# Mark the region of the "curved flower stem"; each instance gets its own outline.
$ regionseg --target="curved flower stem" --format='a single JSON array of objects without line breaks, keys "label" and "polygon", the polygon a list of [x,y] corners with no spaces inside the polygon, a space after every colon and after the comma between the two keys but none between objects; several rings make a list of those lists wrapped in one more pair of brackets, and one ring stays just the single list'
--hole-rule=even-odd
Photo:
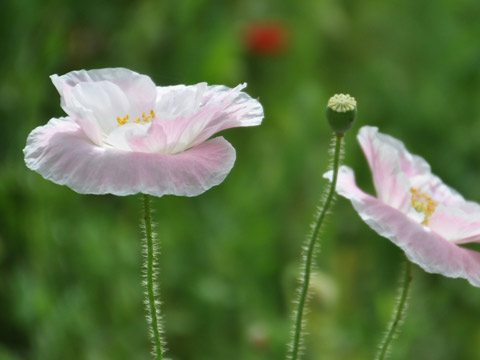
[{"label": "curved flower stem", "polygon": [[394,311],[394,317],[379,348],[380,349],[377,355],[376,360],[381,360],[385,359],[388,354],[389,347],[391,342],[398,331],[400,327],[405,316],[411,282],[413,277],[412,272],[412,263],[406,258],[406,267],[404,271],[405,272],[403,282],[402,282],[399,294],[400,294],[396,308]]},{"label": "curved flower stem", "polygon": [[297,360],[299,356],[300,351],[303,323],[303,319],[304,309],[306,304],[311,274],[311,267],[313,262],[315,246],[319,231],[333,199],[337,180],[340,161],[342,140],[343,140],[343,135],[335,134],[335,142],[333,154],[333,176],[328,193],[323,206],[320,211],[312,232],[310,236],[307,240],[307,244],[304,250],[306,252],[303,258],[303,276],[300,284],[298,302],[297,308],[294,314],[294,324],[292,334],[293,337],[290,346],[289,354],[287,358],[291,360]]},{"label": "curved flower stem", "polygon": [[154,346],[153,353],[155,360],[162,360],[163,353],[161,333],[160,314],[158,295],[158,291],[155,282],[158,277],[157,270],[156,256],[155,251],[157,247],[154,243],[156,239],[151,220],[150,199],[149,195],[143,194],[144,210],[143,225],[143,229],[145,233],[145,237],[143,241],[144,253],[144,258],[145,262],[144,267],[144,285],[146,289],[145,296],[146,296],[145,303],[147,314],[147,320],[150,326],[150,330],[153,344]]}]

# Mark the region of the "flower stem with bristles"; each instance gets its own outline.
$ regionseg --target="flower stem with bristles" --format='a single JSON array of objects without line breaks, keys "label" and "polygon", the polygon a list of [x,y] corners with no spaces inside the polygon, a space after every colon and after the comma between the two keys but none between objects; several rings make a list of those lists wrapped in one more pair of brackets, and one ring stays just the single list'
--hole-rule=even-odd
[{"label": "flower stem with bristles", "polygon": [[150,334],[152,338],[153,348],[152,354],[155,360],[162,360],[164,351],[163,346],[164,343],[161,337],[162,330],[160,320],[160,303],[158,299],[158,290],[155,282],[158,278],[157,270],[156,249],[157,251],[156,236],[154,232],[151,218],[150,199],[149,195],[143,194],[144,212],[143,222],[142,223],[145,236],[143,241],[145,266],[144,264],[144,285],[146,289],[145,295],[146,295],[145,303],[147,314],[147,321],[150,326]]},{"label": "flower stem with bristles", "polygon": [[406,266],[404,272],[404,276],[403,281],[399,290],[399,297],[397,305],[394,311],[393,319],[388,328],[384,338],[381,343],[379,347],[379,351],[377,355],[376,360],[381,360],[385,359],[388,355],[389,349],[391,342],[399,330],[399,328],[402,324],[405,317],[406,311],[409,295],[410,285],[413,277],[412,272],[412,263],[406,258]]},{"label": "flower stem with bristles", "polygon": [[304,322],[303,317],[308,295],[311,272],[311,268],[314,261],[315,246],[319,231],[333,199],[337,180],[339,167],[340,163],[343,135],[335,133],[333,153],[333,176],[327,196],[319,213],[312,232],[308,238],[304,249],[305,253],[302,264],[302,276],[298,293],[298,299],[297,308],[294,313],[293,319],[294,321],[292,335],[292,340],[290,344],[287,359],[291,360],[295,360],[299,359],[302,339]]}]

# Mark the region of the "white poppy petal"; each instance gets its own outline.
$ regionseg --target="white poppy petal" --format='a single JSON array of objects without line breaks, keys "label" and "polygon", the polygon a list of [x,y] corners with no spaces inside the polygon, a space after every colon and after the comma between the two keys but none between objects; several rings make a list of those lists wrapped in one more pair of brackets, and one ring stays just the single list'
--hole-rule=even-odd
[{"label": "white poppy petal", "polygon": [[77,84],[72,90],[72,100],[68,108],[70,110],[69,114],[77,118],[83,117],[85,113],[93,114],[97,122],[107,135],[112,131],[117,128],[118,124],[117,118],[126,116],[131,110],[128,98],[124,94],[119,87],[112,83],[107,81],[94,83],[88,82]]},{"label": "white poppy petal", "polygon": [[144,111],[148,112],[152,109],[155,103],[156,95],[156,86],[148,76],[139,74],[133,71],[123,68],[107,68],[105,69],[88,70],[73,71],[61,76],[56,75],[52,75],[51,79],[61,96],[61,103],[63,108],[68,107],[70,100],[71,92],[74,87],[80,83],[108,81],[118,86],[128,99],[132,107],[136,112],[140,113]]},{"label": "white poppy petal", "polygon": [[75,118],[74,120],[89,138],[93,143],[99,146],[103,146],[103,132],[101,127],[95,117],[93,113],[88,111],[84,111],[80,116]]},{"label": "white poppy petal", "polygon": [[156,111],[160,118],[167,118],[186,117],[194,114],[199,111],[206,91],[208,86],[206,83],[198,83],[200,84],[185,86],[187,85],[178,85],[161,87],[157,87],[157,91],[155,111]]}]

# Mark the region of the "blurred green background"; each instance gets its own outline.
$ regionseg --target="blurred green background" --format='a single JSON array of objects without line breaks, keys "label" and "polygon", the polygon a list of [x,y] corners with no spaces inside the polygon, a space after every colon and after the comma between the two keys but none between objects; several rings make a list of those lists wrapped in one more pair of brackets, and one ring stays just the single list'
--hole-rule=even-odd
[{"label": "blurred green background", "polygon": [[[373,193],[369,170],[354,136],[361,125],[373,125],[405,142],[410,150],[428,159],[435,173],[469,199],[480,201],[480,4],[479,0],[437,1],[324,0],[242,1],[207,0],[151,1],[4,0],[0,2],[0,113],[2,120],[0,163],[0,359],[78,360],[149,359],[150,347],[142,302],[140,229],[141,197],[84,196],[50,182],[25,167],[22,152],[28,133],[53,117],[63,116],[58,95],[47,76],[72,70],[122,66],[151,76],[158,85],[205,82],[233,86],[248,81],[247,93],[261,100],[265,110],[264,124],[256,128],[233,129],[223,133],[237,150],[237,163],[225,182],[196,198],[166,196],[153,202],[162,252],[160,260],[163,311],[171,360],[276,360],[284,358],[301,249],[315,207],[325,185],[322,175],[328,165],[327,155],[331,134],[324,117],[325,102],[336,92],[349,92],[359,102],[359,122],[347,137],[345,162],[356,170],[359,186]],[[345,199],[339,199],[322,235],[313,282],[305,360],[372,359],[393,307],[403,256],[399,249],[367,228]],[[454,360],[480,359],[480,290],[463,281],[427,274],[416,266],[409,313],[402,332],[394,345],[391,359]],[[282,50],[263,55],[245,41],[245,32],[255,24],[274,23],[288,36]]]}]

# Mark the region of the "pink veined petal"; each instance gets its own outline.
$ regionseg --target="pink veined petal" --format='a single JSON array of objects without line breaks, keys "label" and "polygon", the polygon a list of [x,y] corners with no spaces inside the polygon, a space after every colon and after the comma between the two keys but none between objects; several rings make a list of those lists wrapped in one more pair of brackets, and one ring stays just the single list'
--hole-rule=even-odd
[{"label": "pink veined petal", "polygon": [[[431,169],[429,165],[424,159],[419,156],[410,154],[404,144],[400,141],[388,135],[380,133],[376,127],[365,126],[360,129],[358,139],[368,162],[373,175],[374,183],[378,197],[386,203],[396,208],[401,209],[406,200],[402,198],[402,194],[406,191],[405,195],[409,197],[409,188],[404,189],[407,183],[405,176],[412,186],[419,188],[421,191],[433,197],[435,201],[454,206],[463,202],[464,198],[453,189],[447,186],[436,176],[431,173]],[[399,182],[399,173],[402,180]]]},{"label": "pink veined petal", "polygon": [[194,145],[195,134],[197,134],[201,132],[204,125],[207,120],[216,115],[217,110],[210,107],[199,110],[199,111],[194,114],[175,118],[159,119],[155,119],[156,126],[160,126],[166,135],[165,143],[163,148],[163,152],[172,154],[180,152]]},{"label": "pink veined petal", "polygon": [[[89,139],[76,122],[67,116],[63,118],[52,118],[46,125],[35,128],[28,136],[26,146],[23,150],[25,157],[26,166],[31,170],[36,171],[43,167],[43,158],[55,156],[54,151],[48,146],[51,142],[51,138],[55,137],[57,133],[79,133],[85,142],[89,142]],[[90,145],[94,146],[96,145],[92,144]]]},{"label": "pink veined petal", "polygon": [[402,142],[390,136],[379,132],[377,127],[365,126],[360,129],[358,136],[359,141],[370,165],[375,162],[375,157],[379,151],[389,152],[392,156],[394,155],[398,157],[401,171],[405,172],[409,178],[414,176],[427,174],[431,172],[430,166],[424,159],[419,156],[410,154]]},{"label": "pink veined petal", "polygon": [[[380,235],[387,238],[402,249],[408,258],[428,272],[455,278],[459,277],[467,279],[473,286],[480,287],[480,253],[475,251],[460,247],[448,241],[433,231],[412,220],[404,214],[390,206],[360,190],[356,185],[353,172],[350,168],[342,166],[339,171],[339,176],[336,191],[351,201],[355,209],[367,224]],[[324,177],[332,179],[332,172],[327,172]]]},{"label": "pink veined petal", "polygon": [[167,194],[187,196],[195,196],[222,182],[233,166],[235,159],[235,150],[224,138],[218,137],[176,155],[131,152],[94,146],[76,123],[68,119],[52,119],[44,126],[36,128],[28,137],[24,153],[27,167],[39,173],[45,178],[59,184],[68,186],[79,193],[127,195],[141,193],[162,196]]},{"label": "pink veined petal", "polygon": [[139,74],[130,70],[123,68],[107,68],[105,69],[73,71],[61,76],[56,75],[52,75],[51,79],[61,96],[61,105],[68,114],[67,108],[70,100],[72,90],[77,84],[85,82],[93,82],[108,81],[118,86],[129,100],[133,111],[140,113],[144,111],[149,112],[154,107],[156,96],[156,87],[152,80],[148,76]]},{"label": "pink veined petal", "polygon": [[129,147],[134,151],[152,153],[165,153],[167,142],[167,136],[164,130],[160,121],[154,121],[151,125],[146,133],[140,135],[133,133],[127,134],[126,140],[129,144]]},{"label": "pink veined petal", "polygon": [[399,159],[409,155],[404,148],[401,142],[386,135],[378,133],[378,128],[365,126],[361,128],[357,137],[360,144],[369,164],[378,198],[395,208],[404,210],[408,204],[410,193],[410,185],[407,174],[402,170],[402,165]]},{"label": "pink veined petal", "polygon": [[[163,88],[159,88],[159,94],[156,109],[168,138],[167,143],[167,152],[175,153],[196,145],[206,140],[219,131],[234,127],[259,125],[263,118],[263,109],[259,102],[241,91],[246,85],[240,85],[233,89],[222,86],[210,86],[205,89],[203,83],[191,86],[176,86],[172,88],[173,95]],[[195,104],[198,104],[198,93],[202,95],[198,110],[193,113],[182,113],[178,116],[162,118],[164,112],[178,113],[175,106],[176,101],[184,102],[183,98],[188,97],[195,100]],[[197,97],[191,94],[196,91]],[[168,98],[162,100],[162,96]]]},{"label": "pink veined petal", "polygon": [[246,84],[242,84],[232,89],[224,86],[209,86],[204,97],[208,99],[205,106],[213,105],[213,108],[220,107],[218,113],[207,121],[200,135],[196,138],[196,142],[203,141],[218,132],[234,127],[242,127],[255,126],[260,125],[264,116],[263,108],[258,100],[252,98],[246,93],[242,91],[246,86]]},{"label": "pink veined petal", "polygon": [[473,205],[467,205],[467,211],[459,207],[446,206],[440,204],[430,219],[428,227],[448,240],[457,244],[473,242],[480,242],[480,206],[477,205],[477,212],[468,212]]}]

